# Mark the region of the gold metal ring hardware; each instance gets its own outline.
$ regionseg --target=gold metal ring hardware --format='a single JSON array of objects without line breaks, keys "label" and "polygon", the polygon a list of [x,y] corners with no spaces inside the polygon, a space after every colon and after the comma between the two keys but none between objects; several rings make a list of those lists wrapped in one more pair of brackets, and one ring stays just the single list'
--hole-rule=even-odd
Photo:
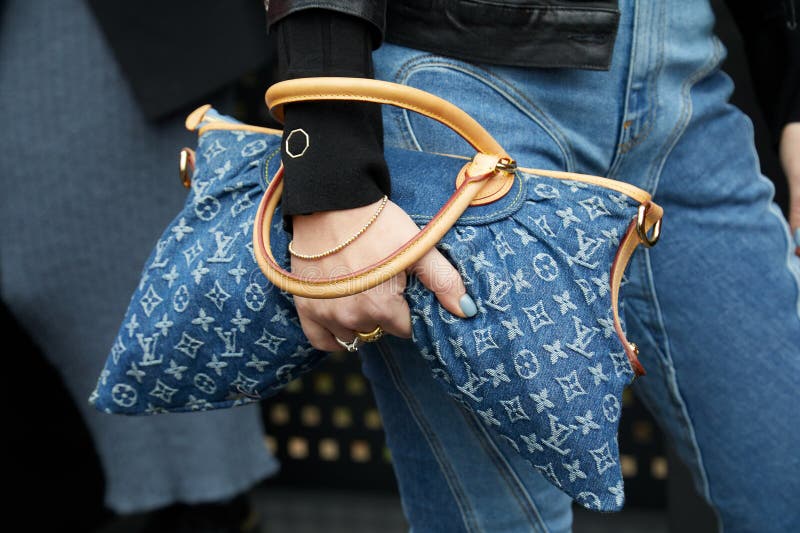
[{"label": "gold metal ring hardware", "polygon": [[[637,359],[640,353],[639,349],[636,343],[632,342],[629,341],[628,344],[631,351],[633,352]],[[633,383],[638,377],[638,373],[634,368],[633,377],[630,383]]]},{"label": "gold metal ring hardware", "polygon": [[191,179],[194,172],[195,156],[194,151],[189,148],[184,148],[180,151],[179,160],[179,174],[182,184],[187,188],[191,188]]},{"label": "gold metal ring hardware", "polygon": [[662,220],[660,219],[656,221],[652,228],[652,236],[647,236],[646,221],[646,216],[650,206],[650,203],[640,204],[638,209],[636,229],[641,242],[645,247],[649,248],[655,245],[658,241],[660,237]]},{"label": "gold metal ring hardware", "polygon": [[517,165],[516,161],[510,158],[506,157],[502,157],[495,166],[496,170],[505,172],[509,173],[513,173],[516,169]]}]

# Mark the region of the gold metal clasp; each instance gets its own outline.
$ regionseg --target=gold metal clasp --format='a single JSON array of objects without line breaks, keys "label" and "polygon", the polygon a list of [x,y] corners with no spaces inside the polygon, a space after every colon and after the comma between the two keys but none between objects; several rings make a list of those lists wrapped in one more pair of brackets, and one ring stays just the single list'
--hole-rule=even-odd
[{"label": "gold metal clasp", "polygon": [[649,203],[640,204],[638,209],[636,229],[641,242],[645,247],[649,248],[655,245],[660,238],[662,221],[661,219],[657,220],[651,229],[652,231],[651,236],[648,237],[646,225],[646,216],[650,207]]},{"label": "gold metal clasp", "polygon": [[495,166],[496,170],[501,171],[508,173],[513,173],[517,169],[517,165],[516,161],[508,157],[502,157]]},{"label": "gold metal clasp", "polygon": [[194,172],[195,164],[195,154],[193,150],[189,148],[184,148],[180,151],[179,160],[179,175],[183,185],[187,188],[191,188],[191,179]]}]

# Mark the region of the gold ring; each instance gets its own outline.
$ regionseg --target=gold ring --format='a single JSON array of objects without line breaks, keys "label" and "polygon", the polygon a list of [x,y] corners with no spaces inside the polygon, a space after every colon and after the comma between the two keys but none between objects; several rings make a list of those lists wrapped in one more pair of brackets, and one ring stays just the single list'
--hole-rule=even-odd
[{"label": "gold ring", "polygon": [[355,332],[356,338],[361,340],[363,342],[367,343],[376,341],[382,337],[385,331],[378,325],[374,330],[366,333],[360,332]]}]

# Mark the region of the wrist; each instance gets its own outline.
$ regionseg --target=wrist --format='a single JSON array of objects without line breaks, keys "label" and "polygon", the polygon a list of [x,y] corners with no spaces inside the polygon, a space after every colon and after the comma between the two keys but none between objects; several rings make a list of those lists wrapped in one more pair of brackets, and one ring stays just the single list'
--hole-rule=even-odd
[{"label": "wrist", "polygon": [[337,210],[321,211],[303,215],[292,215],[293,239],[304,244],[303,249],[297,250],[305,253],[314,253],[324,248],[337,244],[350,237],[363,228],[376,215],[376,211],[382,202],[382,198],[377,201],[360,207]]}]

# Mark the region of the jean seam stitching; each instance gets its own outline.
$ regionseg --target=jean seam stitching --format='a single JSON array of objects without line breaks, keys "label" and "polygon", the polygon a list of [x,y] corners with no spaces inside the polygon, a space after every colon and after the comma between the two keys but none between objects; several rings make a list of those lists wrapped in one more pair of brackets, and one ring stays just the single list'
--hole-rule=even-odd
[{"label": "jean seam stitching", "polygon": [[[542,109],[502,79],[490,72],[471,64],[463,64],[451,59],[429,54],[411,58],[401,66],[396,77],[397,82],[405,85],[412,74],[430,67],[448,68],[471,77],[497,92],[502,97],[514,107],[524,114],[541,129],[556,145],[561,153],[566,171],[573,171],[575,164],[568,142],[558,127]],[[402,110],[406,127],[411,128],[407,110]],[[530,108],[523,105],[523,100]],[[511,91],[517,94],[512,95]],[[421,149],[418,143],[417,148]]]},{"label": "jean seam stitching", "polygon": [[[713,71],[720,58],[722,51],[718,40],[712,38],[714,46],[714,52],[706,63],[698,69],[683,82],[681,89],[681,100],[682,104],[679,117],[671,132],[667,137],[660,154],[655,159],[657,166],[656,170],[652,173],[647,188],[654,196],[657,190],[663,168],[672,151],[677,144],[688,127],[693,113],[693,107],[691,92],[696,83]],[[693,422],[674,373],[667,375],[672,396],[677,399],[684,425],[689,432],[688,436],[697,465],[697,472],[699,476],[702,494],[714,507],[708,475],[694,429]],[[650,261],[650,255],[646,249],[642,259],[647,277],[647,286],[651,304],[658,327],[664,338],[664,353],[674,370],[673,361],[669,344],[669,338],[658,301]],[[722,520],[718,520],[720,531],[723,530]]]},{"label": "jean seam stitching", "polygon": [[[783,228],[784,235],[786,239],[786,262],[785,266],[795,283],[795,288],[797,292],[796,307],[796,314],[798,319],[800,319],[800,267],[797,266],[800,262],[795,254],[795,248],[789,228],[785,218],[777,205],[772,201],[769,206],[768,210],[773,217],[777,219]],[[760,179],[768,180],[762,175],[761,175],[759,170]]]},{"label": "jean seam stitching", "polygon": [[[697,463],[697,472],[700,478],[702,492],[706,499],[713,504],[708,477],[699,445],[694,429],[694,422],[690,414],[675,373],[675,368],[670,346],[669,337],[656,291],[650,258],[650,250],[644,250],[640,257],[641,267],[646,274],[646,284],[648,291],[652,318],[663,338],[663,355],[662,362],[671,372],[663,372],[669,385],[669,391],[676,405],[680,410],[681,422],[688,434],[686,437],[691,447],[691,451]],[[721,521],[719,521],[720,527],[721,531]]]},{"label": "jean seam stitching", "polygon": [[[537,526],[542,533],[549,531],[535,503],[530,497],[529,493],[511,467],[505,455],[499,447],[489,436],[486,429],[473,413],[467,412],[462,409],[462,413],[479,442],[489,456],[519,504],[520,508],[524,510],[530,525]],[[528,511],[532,511],[535,516],[531,516]]]},{"label": "jean seam stitching", "polygon": [[[619,141],[616,148],[614,158],[608,172],[608,178],[614,178],[628,153],[637,145],[644,141],[653,129],[657,106],[657,85],[656,81],[663,67],[664,47],[663,33],[666,22],[665,6],[662,4],[662,11],[657,18],[662,22],[659,27],[660,33],[656,39],[658,50],[657,61],[654,68],[647,74],[647,86],[654,89],[647,92],[647,111],[644,121],[645,126],[635,138],[635,142],[625,141],[626,136],[624,127],[624,123],[630,109],[630,98],[634,76],[637,70],[637,62],[638,56],[641,52],[641,46],[637,46],[637,36],[643,31],[639,26],[639,4],[635,3],[634,8],[632,33],[624,104],[620,126]],[[645,48],[649,51],[653,48],[649,42]]]},{"label": "jean seam stitching", "polygon": [[681,88],[681,98],[682,104],[679,118],[663,145],[662,153],[656,157],[657,167],[651,178],[651,184],[648,188],[654,196],[658,187],[663,169],[669,157],[688,127],[694,112],[691,92],[695,85],[714,70],[722,55],[722,48],[719,40],[712,36],[714,51],[709,61],[685,80]]},{"label": "jean seam stitching", "polygon": [[386,365],[393,382],[396,386],[419,428],[425,437],[437,461],[458,505],[462,519],[467,530],[476,532],[480,531],[471,508],[458,480],[449,463],[445,458],[438,440],[426,421],[420,416],[421,410],[409,390],[391,356],[392,350],[383,339],[375,343]]},{"label": "jean seam stitching", "polygon": [[[717,63],[721,53],[718,41],[714,41],[714,52],[709,60],[685,80],[681,87],[681,110],[675,125],[666,137],[659,154],[654,160],[654,170],[645,182],[645,188],[655,195],[660,180],[660,176],[667,159],[690,123],[692,114],[691,90],[698,81],[711,72]],[[699,475],[704,495],[708,501],[712,502],[707,474],[694,430],[693,424],[679,386],[673,372],[664,372],[669,384],[669,390],[680,409],[681,418],[689,433],[688,438],[697,462]],[[656,291],[650,261],[650,252],[646,249],[640,260],[646,278],[649,306],[658,329],[663,336],[664,360],[662,364],[668,365],[674,370],[668,336]],[[634,16],[634,27],[625,106],[623,117],[627,114],[632,81],[637,67],[635,60],[635,55],[638,49],[637,42],[642,29],[635,27],[640,18],[637,12]],[[664,38],[658,38],[658,60],[656,66],[647,77],[648,87],[653,87],[652,94],[648,94],[648,106],[652,108],[658,85],[657,78],[660,73],[664,54]],[[616,161],[612,164],[612,172],[617,173],[626,154],[618,148]],[[660,30],[664,31],[667,17],[662,13]],[[650,44],[647,49],[653,49]]]},{"label": "jean seam stitching", "polygon": [[[405,110],[401,108],[392,108],[394,112],[393,114],[399,131],[406,143],[406,148],[413,150],[422,151],[421,147],[413,132],[411,125],[408,121],[408,114],[404,112]],[[407,78],[407,71],[410,67],[420,56],[412,56],[403,63],[397,70],[394,78],[394,82],[402,85]]]},{"label": "jean seam stitching", "polygon": [[[501,209],[482,215],[462,215],[453,226],[461,226],[465,223],[470,223],[480,225],[488,223],[511,216],[521,208],[526,198],[527,184],[528,178],[520,178],[520,172],[515,172],[515,181],[519,184],[516,194],[506,206]],[[418,223],[423,223],[431,220],[433,216],[425,214],[408,214]]]},{"label": "jean seam stitching", "polygon": [[[792,238],[791,231],[786,222],[786,219],[774,201],[770,201],[768,210],[771,215],[776,218],[783,229],[783,232],[786,239],[786,269],[793,279],[795,283],[795,289],[797,290],[796,311],[798,319],[800,319],[800,269],[796,265],[795,245]],[[757,177],[758,180],[767,184],[772,187],[774,200],[774,186],[771,180],[762,174],[760,167],[758,165],[758,156],[756,151],[753,158],[754,165],[752,170]],[[755,134],[752,121],[748,119],[746,123],[749,130],[749,137],[753,138]],[[755,147],[750,148],[755,152]]]}]

